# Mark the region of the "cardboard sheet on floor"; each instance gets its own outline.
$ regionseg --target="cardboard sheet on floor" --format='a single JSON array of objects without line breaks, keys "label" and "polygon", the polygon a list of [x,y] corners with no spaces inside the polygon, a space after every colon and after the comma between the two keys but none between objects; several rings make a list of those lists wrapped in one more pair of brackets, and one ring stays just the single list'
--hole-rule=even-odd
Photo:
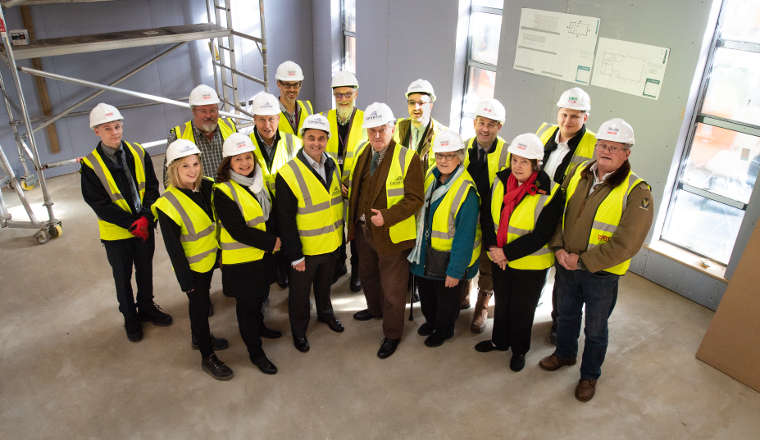
[{"label": "cardboard sheet on floor", "polygon": [[724,294],[714,317],[697,353],[697,358],[760,392],[760,318],[760,269],[760,222],[758,222]]}]

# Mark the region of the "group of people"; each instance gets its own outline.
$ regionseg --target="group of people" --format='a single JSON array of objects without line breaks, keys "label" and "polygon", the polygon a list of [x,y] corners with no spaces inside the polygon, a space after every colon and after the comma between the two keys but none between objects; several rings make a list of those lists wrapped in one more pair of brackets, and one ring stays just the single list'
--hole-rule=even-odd
[{"label": "group of people", "polygon": [[[470,327],[475,334],[485,330],[490,299],[495,301],[492,337],[475,345],[477,352],[511,351],[510,370],[524,369],[535,311],[550,268],[555,267],[551,339],[557,350],[538,363],[549,372],[576,363],[583,307],[586,339],[576,397],[583,402],[593,397],[608,343],[607,321],[616,302],[619,279],[642,244],[652,222],[651,188],[631,170],[628,160],[634,144],[634,129],[619,117],[603,122],[596,134],[586,128],[591,98],[579,87],[565,91],[559,98],[556,124],[542,124],[536,133],[519,134],[508,144],[499,134],[507,116],[504,106],[496,99],[482,100],[475,111],[474,138],[466,140],[431,117],[436,96],[432,84],[422,78],[412,82],[405,93],[410,117],[396,120],[388,104],[376,102],[361,110],[355,107],[359,83],[352,72],[336,72],[331,82],[336,108],[320,114],[298,96],[305,76],[299,65],[287,60],[275,71],[279,97],[262,91],[252,99],[253,129],[249,136],[238,132],[233,120],[219,118],[220,101],[214,89],[201,84],[189,94],[192,119],[169,130],[164,167],[164,191],[161,195],[150,157],[140,145],[123,140],[124,120],[118,109],[102,102],[90,112],[90,126],[101,141],[81,162],[82,193],[98,217],[100,234],[114,277],[118,301],[129,341],[142,339],[142,321],[167,326],[173,319],[154,303],[152,288],[153,231],[158,223],[181,290],[188,296],[193,348],[200,350],[203,370],[220,381],[233,378],[233,371],[215,355],[230,343],[211,334],[208,318],[213,312],[209,291],[213,270],[220,267],[224,294],[235,298],[239,330],[253,364],[268,375],[278,371],[263,350],[262,338],[279,338],[283,333],[265,326],[263,309],[272,282],[288,288],[288,311],[294,348],[309,351],[310,295],[314,292],[317,319],[336,333],[345,330],[332,308],[331,285],[348,272],[346,262],[350,245],[350,291],[363,290],[367,306],[352,316],[357,321],[382,320],[383,340],[376,355],[382,359],[393,355],[403,337],[405,302],[418,293],[425,322],[416,329],[428,347],[437,347],[453,336],[460,310],[470,307],[470,285],[477,279],[478,295]],[[132,265],[136,271],[137,297],[131,287]]]}]

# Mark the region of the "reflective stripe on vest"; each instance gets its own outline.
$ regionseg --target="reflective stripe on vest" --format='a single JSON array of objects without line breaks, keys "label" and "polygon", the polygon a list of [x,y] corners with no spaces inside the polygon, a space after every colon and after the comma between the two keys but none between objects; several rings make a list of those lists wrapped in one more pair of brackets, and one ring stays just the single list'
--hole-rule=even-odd
[{"label": "reflective stripe on vest", "polygon": [[[350,179],[363,139],[367,139],[366,131],[363,127],[363,118],[364,112],[357,108],[349,124],[349,129],[345,147],[342,174],[342,180],[345,185],[350,186]],[[330,137],[327,144],[326,151],[338,164],[339,132],[337,118],[337,111],[334,109],[328,112],[326,116],[330,125]]]},{"label": "reflective stripe on vest", "polygon": [[[552,200],[559,188],[559,185],[553,185],[550,194],[526,194],[513,211],[509,219],[507,243],[532,232],[544,207]],[[554,256],[545,243],[541,248],[528,255],[513,261],[508,261],[508,266],[514,269],[527,270],[540,270],[550,268],[554,263]],[[498,228],[501,216],[505,188],[501,180],[497,179],[492,185],[491,214],[494,230],[498,235]]]},{"label": "reflective stripe on vest", "polygon": [[[463,170],[462,174],[451,185],[449,189],[442,199],[433,215],[431,227],[431,248],[438,251],[451,252],[456,231],[456,218],[471,187],[477,193],[475,183],[467,171]],[[475,240],[471,257],[467,267],[471,266],[480,258],[481,246],[481,231],[479,222],[476,222]],[[431,170],[427,174],[425,182],[425,193],[435,180],[435,176]]]},{"label": "reflective stripe on vest", "polygon": [[[214,187],[219,189],[232,200],[236,203],[247,226],[262,231],[266,231],[266,224],[261,206],[254,196],[247,191],[241,186],[232,180],[215,184]],[[236,241],[224,227],[223,223],[220,223],[220,243],[222,264],[237,264],[261,260],[265,254],[264,250]]]},{"label": "reflective stripe on vest", "polygon": [[[110,171],[104,161],[103,157],[98,152],[96,148],[89,154],[81,159],[82,163],[92,169],[108,194],[112,202],[125,212],[133,213],[133,208],[129,206],[120,191]],[[141,145],[137,143],[131,144],[124,141],[127,150],[132,154],[135,170],[136,184],[141,203],[144,199],[145,187],[146,183],[145,172],[145,152]],[[101,240],[109,241],[126,239],[130,239],[134,237],[128,230],[117,225],[98,218],[99,231]]]},{"label": "reflective stripe on vest", "polygon": [[[386,190],[387,208],[390,208],[401,201],[404,196],[404,181],[409,167],[415,155],[409,152],[407,148],[397,144],[394,150],[392,160],[386,182]],[[416,220],[414,214],[389,227],[389,234],[390,238],[393,243],[399,243],[403,241],[416,239]]]},{"label": "reflective stripe on vest", "polygon": [[[195,141],[192,125],[192,121],[187,121],[184,125],[184,130],[179,126],[174,126],[174,131],[177,139],[185,139],[191,141],[197,145],[199,143]],[[219,118],[217,124],[222,138],[225,139],[231,134],[236,132],[236,126],[231,118]]]},{"label": "reflective stripe on vest", "polygon": [[295,133],[287,118],[281,111],[278,129],[280,132],[293,134],[298,137],[300,137],[300,130],[306,117],[313,114],[313,108],[311,102],[309,101],[296,100],[296,104],[299,108],[299,118]]},{"label": "reflective stripe on vest", "polygon": [[[596,137],[594,133],[587,129],[578,144],[574,153],[568,165],[565,170],[565,176],[577,165],[585,161],[591,160],[593,158],[596,141]],[[552,137],[558,127],[557,125],[552,125],[548,123],[544,122],[539,128],[536,133],[539,137],[544,145],[545,146]]]},{"label": "reflective stripe on vest", "polygon": [[343,236],[343,199],[340,185],[340,177],[336,167],[331,180],[329,192],[306,164],[297,158],[288,162],[280,172],[281,177],[285,180],[298,202],[296,217],[296,223],[304,255],[320,255],[334,251],[342,244]]},{"label": "reflective stripe on vest", "polygon": [[[487,154],[487,164],[488,170],[489,186],[493,185],[496,174],[500,171],[510,166],[510,155],[508,151],[508,145],[501,137],[497,137],[497,144],[493,151]],[[476,137],[472,137],[467,143],[467,152],[464,163],[465,169],[470,165],[469,152],[474,148],[479,148],[476,144]]]},{"label": "reflective stripe on vest", "polygon": [[191,270],[201,273],[205,273],[212,269],[216,260],[218,245],[216,230],[216,224],[200,206],[174,186],[170,186],[152,206],[151,209],[155,217],[158,217],[156,211],[160,210],[172,219],[174,223],[181,227],[180,241]]},{"label": "reflective stripe on vest", "polygon": [[[612,189],[599,206],[596,211],[590,232],[587,248],[589,250],[608,241],[614,234],[627,204],[627,199],[633,189],[640,183],[645,182],[630,170],[628,175],[621,184]],[[570,200],[577,188],[583,170],[589,166],[590,161],[578,166],[568,185],[565,206],[565,211]],[[628,259],[616,265],[601,270],[623,276],[627,271],[632,260]],[[565,217],[563,213],[562,225],[564,231]]]},{"label": "reflective stripe on vest", "polygon": [[280,137],[276,146],[271,168],[269,168],[261,151],[263,147],[259,146],[254,132],[249,135],[256,148],[253,153],[257,163],[261,168],[263,172],[263,178],[271,194],[275,196],[275,185],[276,177],[280,169],[289,161],[295,158],[302,145],[301,139],[292,134],[280,132]]}]

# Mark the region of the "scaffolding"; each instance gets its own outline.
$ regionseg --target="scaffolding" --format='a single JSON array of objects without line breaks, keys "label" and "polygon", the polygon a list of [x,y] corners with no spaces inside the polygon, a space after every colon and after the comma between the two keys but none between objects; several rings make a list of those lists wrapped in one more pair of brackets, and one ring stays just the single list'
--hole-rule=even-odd
[{"label": "scaffolding", "polygon": [[[162,58],[187,42],[208,39],[215,86],[223,102],[220,115],[250,122],[253,117],[245,108],[247,102],[239,100],[239,80],[244,79],[259,84],[268,89],[267,60],[263,0],[259,0],[260,37],[241,32],[233,28],[232,0],[206,0],[207,23],[194,24],[98,34],[36,40],[25,46],[13,47],[6,28],[4,8],[57,3],[87,3],[112,0],[9,0],[0,3],[0,38],[2,42],[2,56],[11,73],[18,100],[14,101],[8,93],[0,72],[0,89],[18,151],[19,161],[24,171],[24,176],[16,176],[1,144],[0,147],[0,166],[8,175],[0,178],[0,187],[8,185],[14,189],[29,218],[28,221],[13,220],[0,193],[0,229],[8,227],[38,229],[34,236],[38,243],[42,244],[62,234],[62,222],[54,215],[53,202],[47,189],[44,170],[53,167],[79,163],[79,157],[44,164],[40,162],[35,133],[63,118],[79,114],[75,110],[107,91],[119,93],[139,98],[148,102],[128,106],[133,107],[160,104],[166,104],[187,108],[191,106],[184,101],[116,87],[120,83]],[[157,45],[172,45],[107,85],[17,65],[17,61],[69,54],[84,53]],[[43,118],[37,126],[33,126],[20,81],[19,72],[39,77],[69,82],[98,90],[61,110],[58,114]],[[237,39],[254,43],[261,57],[263,77],[259,78],[239,70],[235,46]],[[48,219],[38,221],[24,193],[39,184]],[[165,145],[166,139],[142,143],[146,150]],[[28,162],[32,163],[34,174],[30,169]],[[15,118],[17,113],[21,120]]]}]

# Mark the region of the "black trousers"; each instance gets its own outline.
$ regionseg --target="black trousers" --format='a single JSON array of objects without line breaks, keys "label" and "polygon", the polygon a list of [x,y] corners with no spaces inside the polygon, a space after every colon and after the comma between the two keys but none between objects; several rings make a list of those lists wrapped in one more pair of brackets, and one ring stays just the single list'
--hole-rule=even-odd
[{"label": "black trousers", "polygon": [[222,265],[222,280],[225,291],[236,298],[236,312],[240,334],[252,359],[264,355],[260,334],[263,323],[262,304],[268,296],[270,287],[269,282],[262,281],[270,278],[266,270],[271,270],[271,266],[265,264],[264,259],[255,262],[227,265]]},{"label": "black trousers", "polygon": [[[147,306],[153,303],[152,262],[155,245],[154,231],[150,228],[149,237],[145,242],[138,238],[109,241],[102,241],[105,248],[108,260],[111,266],[115,283],[116,293],[119,309],[126,319],[137,319],[137,306]],[[135,301],[131,281],[133,265],[135,269],[135,277],[137,288],[137,296]]]},{"label": "black trousers", "polygon": [[336,263],[336,253],[330,253],[312,256],[305,256],[305,262],[306,268],[304,272],[297,271],[291,267],[289,278],[289,290],[288,303],[289,315],[292,333],[294,337],[305,337],[306,332],[310,318],[310,292],[313,285],[317,313],[317,317],[326,319],[334,316],[330,295],[331,286]]},{"label": "black trousers", "polygon": [[[350,262],[352,271],[358,271],[358,251],[356,243],[356,240],[353,240],[349,243],[351,251]],[[336,266],[344,263],[347,258],[347,248],[345,240],[339,249],[338,254],[338,260]]]},{"label": "black trousers", "polygon": [[428,324],[432,325],[436,333],[447,338],[453,336],[455,323],[459,315],[462,293],[467,285],[469,287],[469,282],[460,280],[456,286],[452,287],[445,287],[444,280],[432,280],[419,277],[414,277],[415,282],[418,287],[419,291],[422,312]]},{"label": "black trousers", "polygon": [[192,337],[195,342],[197,342],[202,357],[206,357],[213,353],[210,329],[208,319],[208,315],[210,304],[210,284],[212,279],[213,269],[205,273],[192,272],[193,278],[193,293],[187,293],[189,304],[189,314]]},{"label": "black trousers", "polygon": [[492,262],[492,273],[494,285],[494,294],[495,304],[492,342],[499,348],[511,348],[513,354],[526,354],[530,348],[531,333],[535,311],[546,277],[547,270],[519,270],[508,267],[504,271]]}]

